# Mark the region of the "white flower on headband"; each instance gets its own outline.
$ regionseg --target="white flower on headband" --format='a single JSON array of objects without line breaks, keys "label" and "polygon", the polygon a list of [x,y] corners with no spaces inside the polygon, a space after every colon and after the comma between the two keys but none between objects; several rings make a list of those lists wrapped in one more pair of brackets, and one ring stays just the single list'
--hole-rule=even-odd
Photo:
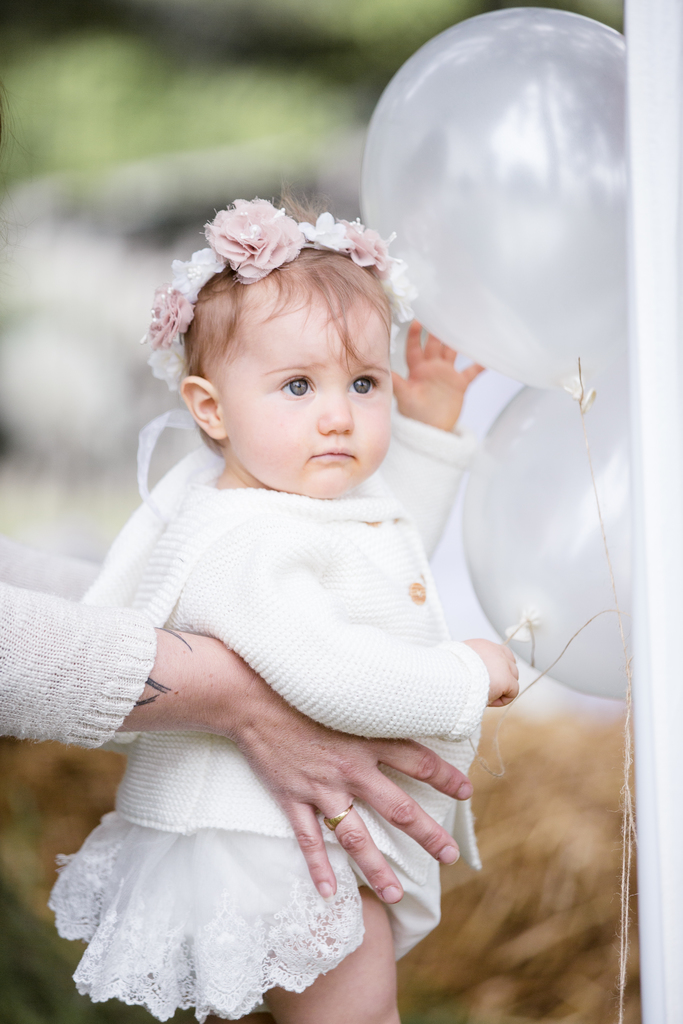
[{"label": "white flower on headband", "polygon": [[156,349],[151,353],[148,363],[155,378],[165,381],[170,391],[178,391],[180,382],[186,374],[184,343],[176,338],[170,347]]},{"label": "white flower on headband", "polygon": [[314,248],[322,248],[344,253],[349,252],[352,246],[347,236],[346,228],[344,222],[336,222],[332,214],[328,212],[324,212],[318,217],[315,225],[308,222],[300,222],[299,227],[307,242]]},{"label": "white flower on headband", "polygon": [[389,299],[393,316],[398,321],[402,323],[410,321],[414,318],[414,313],[410,303],[417,298],[418,292],[415,286],[411,284],[407,274],[407,265],[404,260],[397,258],[389,258],[389,265],[387,277],[382,280],[383,287]]},{"label": "white flower on headband", "polygon": [[366,228],[359,220],[352,222],[336,220],[330,212],[321,213],[314,225],[304,221],[300,224],[265,200],[256,199],[252,201],[236,200],[231,208],[219,212],[205,228],[210,247],[195,252],[189,261],[173,260],[173,285],[164,285],[155,292],[152,322],[143,342],[148,340],[154,350],[148,362],[156,378],[165,380],[171,390],[177,390],[185,370],[184,334],[194,317],[194,306],[201,290],[211,277],[230,266],[239,282],[245,285],[256,283],[274,270],[295,259],[303,247],[333,251],[348,257],[359,266],[372,271],[380,281],[390,301],[393,320],[405,323],[414,317],[410,302],[417,296],[417,291],[409,282],[405,261],[388,256],[388,246],[395,236],[385,240],[374,230]]},{"label": "white flower on headband", "polygon": [[219,259],[213,249],[206,248],[193,253],[189,261],[174,260],[172,264],[173,276],[172,287],[183,295],[187,301],[193,304],[197,302],[199,292],[211,277],[225,269],[225,262]]}]

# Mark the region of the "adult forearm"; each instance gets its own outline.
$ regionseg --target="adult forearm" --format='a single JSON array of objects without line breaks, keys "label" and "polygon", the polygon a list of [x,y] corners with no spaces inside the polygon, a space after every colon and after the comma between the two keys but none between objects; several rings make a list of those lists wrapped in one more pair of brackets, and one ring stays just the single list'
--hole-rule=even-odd
[{"label": "adult forearm", "polygon": [[95,563],[81,559],[62,556],[41,551],[0,536],[0,581],[15,587],[53,595],[74,600],[79,600],[97,576],[100,567]]},{"label": "adult forearm", "polygon": [[155,632],[141,616],[127,609],[91,608],[55,597],[0,584],[0,734],[42,740],[50,739],[90,747],[98,746],[110,739],[140,694],[154,661],[156,646]]},{"label": "adult forearm", "polygon": [[120,727],[124,731],[169,731],[184,730],[210,732],[233,737],[239,718],[239,709],[247,697],[250,686],[257,677],[243,660],[217,640],[203,636],[157,628],[157,645],[156,658],[143,693]]}]

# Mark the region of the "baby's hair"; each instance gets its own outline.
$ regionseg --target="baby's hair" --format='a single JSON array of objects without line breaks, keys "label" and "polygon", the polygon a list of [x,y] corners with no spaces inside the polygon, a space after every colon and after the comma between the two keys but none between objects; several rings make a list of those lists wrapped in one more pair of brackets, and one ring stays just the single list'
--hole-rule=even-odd
[{"label": "baby's hair", "polygon": [[[386,325],[388,337],[391,329],[391,314],[389,302],[380,282],[372,269],[358,266],[351,258],[333,251],[305,248],[295,259],[272,271],[264,281],[253,284],[240,284],[230,266],[210,279],[201,290],[194,311],[194,318],[185,336],[186,374],[205,377],[212,363],[223,356],[234,341],[244,314],[246,297],[250,294],[256,296],[252,289],[276,288],[276,302],[268,318],[275,318],[299,300],[298,309],[311,297],[322,298],[329,311],[329,322],[336,326],[348,358],[354,357],[356,353],[348,324],[348,313],[360,300],[366,302],[380,317]],[[282,201],[288,214],[298,221],[315,222],[319,211],[286,195]]]}]

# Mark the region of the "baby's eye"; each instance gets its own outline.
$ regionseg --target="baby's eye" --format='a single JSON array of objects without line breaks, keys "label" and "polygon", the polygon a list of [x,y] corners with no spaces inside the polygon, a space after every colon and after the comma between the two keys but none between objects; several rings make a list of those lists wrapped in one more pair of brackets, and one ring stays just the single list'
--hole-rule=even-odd
[{"label": "baby's eye", "polygon": [[373,381],[369,378],[362,377],[357,379],[353,383],[353,387],[356,393],[361,394],[366,394],[372,389]]},{"label": "baby's eye", "polygon": [[309,389],[309,385],[308,381],[302,378],[291,381],[285,386],[285,390],[289,390],[294,396],[300,397],[306,394]]}]

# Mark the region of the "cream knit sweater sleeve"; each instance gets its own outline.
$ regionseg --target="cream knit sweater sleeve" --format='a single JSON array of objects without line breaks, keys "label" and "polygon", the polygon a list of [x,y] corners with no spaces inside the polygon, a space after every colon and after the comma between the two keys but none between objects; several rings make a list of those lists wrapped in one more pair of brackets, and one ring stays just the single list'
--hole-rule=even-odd
[{"label": "cream knit sweater sleeve", "polygon": [[76,558],[66,557],[40,551],[0,536],[0,581],[20,588],[52,594],[78,601],[98,575],[100,568],[96,563]]},{"label": "cream knit sweater sleeve", "polygon": [[[401,612],[395,605],[392,612],[365,565],[350,562],[349,547],[326,531],[317,532],[306,522],[273,518],[269,521],[248,522],[224,536],[198,564],[186,584],[173,617],[174,628],[184,628],[184,608],[197,630],[218,637],[241,656],[278,692],[305,715],[333,729],[368,737],[398,738],[437,737],[447,740],[464,739],[478,728],[488,699],[489,679],[483,662],[468,646],[452,640],[430,645],[394,636]],[[325,585],[326,577],[345,572],[358,599],[353,618],[332,588]]]},{"label": "cream knit sweater sleeve", "polygon": [[[143,616],[127,609],[85,607],[55,594],[78,598],[98,570],[89,563],[43,554],[0,537],[0,653],[0,734],[39,740],[55,740],[94,748],[111,739],[141,693],[156,656],[156,633]],[[37,593],[38,588],[52,593]]]},{"label": "cream knit sweater sleeve", "polygon": [[477,439],[472,432],[456,427],[451,433],[405,417],[394,410],[392,421],[392,441],[381,471],[385,482],[410,514],[419,532],[427,554],[431,557],[440,539],[453,506],[463,474],[468,468],[477,448]]}]

